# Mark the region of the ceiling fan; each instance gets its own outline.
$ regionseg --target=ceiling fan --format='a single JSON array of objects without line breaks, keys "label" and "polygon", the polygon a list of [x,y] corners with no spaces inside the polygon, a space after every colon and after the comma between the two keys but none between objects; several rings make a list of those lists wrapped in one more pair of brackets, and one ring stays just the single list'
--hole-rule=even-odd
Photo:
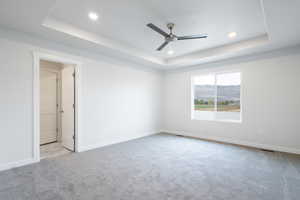
[{"label": "ceiling fan", "polygon": [[150,23],[146,25],[148,26],[148,27],[160,34],[165,38],[165,42],[160,46],[157,49],[157,51],[160,51],[167,45],[171,42],[173,42],[179,40],[199,39],[201,39],[209,37],[205,34],[194,35],[186,36],[178,36],[174,34],[173,33],[173,29],[175,25],[174,23],[169,23],[168,22],[167,27],[170,31],[170,33],[169,34],[164,31],[158,27],[151,23]]}]

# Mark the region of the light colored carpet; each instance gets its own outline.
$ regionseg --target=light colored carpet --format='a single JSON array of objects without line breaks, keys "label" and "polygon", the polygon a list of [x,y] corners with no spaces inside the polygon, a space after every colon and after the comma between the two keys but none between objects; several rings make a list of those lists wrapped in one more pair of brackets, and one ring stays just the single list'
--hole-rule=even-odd
[{"label": "light colored carpet", "polygon": [[43,159],[47,158],[51,158],[64,155],[67,154],[72,153],[72,152],[63,147],[61,143],[55,142],[56,143],[45,144],[47,145],[42,145],[40,148],[40,158]]},{"label": "light colored carpet", "polygon": [[33,200],[37,199],[42,200],[133,200],[299,200],[300,194],[300,156],[278,153],[274,153],[187,138],[160,134],[102,148],[87,152],[68,155],[44,160],[37,164],[6,171],[0,173],[0,200]]}]

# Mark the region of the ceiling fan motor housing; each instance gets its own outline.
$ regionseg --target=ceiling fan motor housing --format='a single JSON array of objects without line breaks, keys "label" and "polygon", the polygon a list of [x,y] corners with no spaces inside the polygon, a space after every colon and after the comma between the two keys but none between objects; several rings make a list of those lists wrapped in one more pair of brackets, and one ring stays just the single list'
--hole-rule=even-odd
[{"label": "ceiling fan motor housing", "polygon": [[177,37],[175,35],[171,34],[169,36],[164,39],[168,42],[176,41],[177,39]]},{"label": "ceiling fan motor housing", "polygon": [[171,42],[177,40],[176,34],[175,36],[172,32],[172,31],[175,25],[174,23],[168,23],[167,26],[170,31],[170,32],[169,36],[164,39],[168,42]]},{"label": "ceiling fan motor housing", "polygon": [[173,23],[168,23],[167,26],[169,30],[170,28],[171,32],[174,27],[176,25]]}]

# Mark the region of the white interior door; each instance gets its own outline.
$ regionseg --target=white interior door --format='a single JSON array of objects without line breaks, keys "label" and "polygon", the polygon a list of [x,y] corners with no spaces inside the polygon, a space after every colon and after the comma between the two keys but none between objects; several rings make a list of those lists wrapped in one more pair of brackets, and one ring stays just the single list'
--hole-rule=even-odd
[{"label": "white interior door", "polygon": [[53,142],[57,141],[57,80],[58,76],[57,73],[49,71],[46,70],[41,68],[40,77],[40,144],[44,144]]},{"label": "white interior door", "polygon": [[74,136],[75,132],[74,127],[75,112],[74,91],[74,79],[73,75],[74,71],[74,67],[72,66],[67,66],[62,69],[62,113],[61,117],[62,121],[62,142],[63,146],[70,150],[74,151]]}]

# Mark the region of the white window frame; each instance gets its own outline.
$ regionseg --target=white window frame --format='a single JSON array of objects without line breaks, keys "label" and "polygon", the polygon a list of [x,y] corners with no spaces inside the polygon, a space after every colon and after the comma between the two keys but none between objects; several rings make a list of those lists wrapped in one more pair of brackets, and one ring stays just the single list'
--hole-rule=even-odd
[{"label": "white window frame", "polygon": [[[191,95],[190,93],[191,101],[191,107],[190,105],[191,113],[191,120],[199,121],[203,121],[222,122],[241,123],[242,123],[243,110],[242,107],[242,95],[243,91],[242,87],[243,81],[242,75],[243,75],[241,70],[224,70],[220,71],[202,72],[198,73],[200,72],[194,74],[190,76],[190,87]],[[195,116],[194,113],[195,112],[194,107],[195,107],[194,100],[194,78],[197,77],[201,76],[214,75],[215,77],[215,87],[217,87],[217,81],[216,76],[219,74],[226,74],[229,73],[240,73],[240,118],[239,120],[221,119],[212,119],[214,120],[208,119],[198,119],[193,116]],[[209,112],[218,112],[216,104],[217,104],[217,90],[215,90],[215,102],[214,111],[206,111]]]}]

